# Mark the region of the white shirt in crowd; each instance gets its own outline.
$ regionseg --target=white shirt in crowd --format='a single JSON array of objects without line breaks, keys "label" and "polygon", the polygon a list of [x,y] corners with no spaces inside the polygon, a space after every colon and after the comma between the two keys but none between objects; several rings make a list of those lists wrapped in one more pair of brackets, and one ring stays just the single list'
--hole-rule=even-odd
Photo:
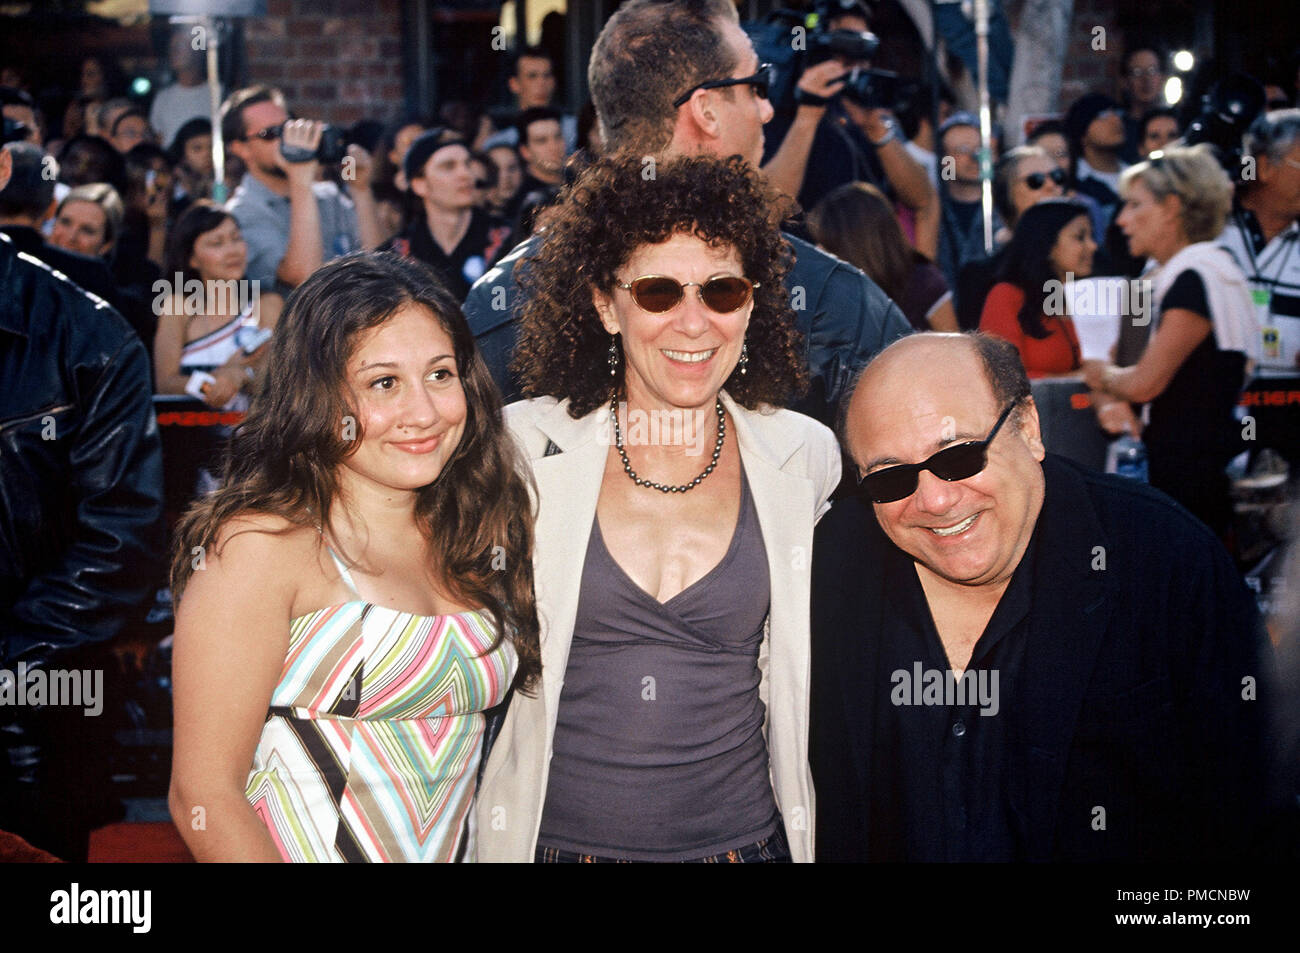
[{"label": "white shirt in crowd", "polygon": [[1260,328],[1261,344],[1257,376],[1269,378],[1300,377],[1300,281],[1300,224],[1294,222],[1260,249],[1256,249],[1246,215],[1235,209],[1216,242],[1232,255],[1248,280]]},{"label": "white shirt in crowd", "polygon": [[161,145],[165,148],[170,147],[178,131],[188,120],[198,117],[212,119],[209,90],[206,83],[190,87],[174,83],[159,90],[155,96],[150,113],[150,124],[158,132]]},{"label": "white shirt in crowd", "polygon": [[1095,179],[1105,184],[1118,196],[1119,190],[1120,175],[1127,166],[1121,161],[1118,170],[1114,172],[1102,172],[1091,167],[1082,156],[1077,161],[1076,178],[1079,182],[1089,178]]}]

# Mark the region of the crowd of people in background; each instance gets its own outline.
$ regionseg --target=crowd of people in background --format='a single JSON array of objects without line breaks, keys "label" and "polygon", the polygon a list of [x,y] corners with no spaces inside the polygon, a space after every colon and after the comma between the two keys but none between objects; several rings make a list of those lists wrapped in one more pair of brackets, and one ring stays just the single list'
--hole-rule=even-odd
[{"label": "crowd of people in background", "polygon": [[[1030,380],[1074,380],[1105,435],[1143,439],[1151,481],[1232,545],[1230,461],[1251,449],[1247,473],[1278,465],[1300,473],[1300,408],[1264,395],[1300,391],[1300,75],[1261,77],[1262,107],[1241,141],[1252,174],[1233,177],[1210,146],[1181,143],[1193,113],[1165,103],[1168,52],[1156,43],[1130,42],[1119,63],[1120,89],[1089,91],[1024,130],[994,129],[991,140],[942,83],[896,104],[867,103],[845,93],[847,71],[871,65],[870,55],[840,50],[794,77],[792,107],[779,115],[767,98],[775,78],[769,66],[673,92],[680,121],[638,112],[637,91],[621,88],[616,58],[598,44],[590,77],[627,115],[601,123],[591,102],[575,114],[557,107],[553,61],[542,47],[521,47],[510,60],[513,121],[494,121],[482,104],[448,102],[434,115],[362,120],[341,131],[304,116],[272,85],[222,89],[219,115],[212,115],[206,63],[178,30],[168,48],[169,82],[146,105],[123,96],[123,77],[109,56],[85,57],[64,114],[45,115],[24,85],[22,64],[1,64],[7,183],[0,191],[0,230],[15,249],[49,265],[121,313],[144,347],[149,393],[168,399],[191,398],[215,413],[241,415],[264,385],[279,315],[293,312],[295,291],[336,258],[379,250],[424,263],[464,312],[488,370],[505,399],[549,393],[543,380],[564,360],[560,344],[596,362],[582,371],[603,389],[606,337],[597,329],[580,337],[557,310],[566,280],[591,304],[593,280],[545,237],[615,224],[580,221],[564,187],[609,154],[737,156],[764,175],[762,188],[733,169],[743,188],[784,203],[780,237],[795,252],[788,275],[775,266],[744,297],[777,300],[780,282],[814,297],[792,309],[803,352],[772,357],[741,333],[727,343],[756,395],[769,393],[831,427],[853,397],[856,372],[890,342],[910,332],[983,331],[1012,345]],[[1085,354],[1081,334],[1053,290],[1096,276],[1145,280],[1151,291],[1108,355]],[[535,821],[561,854],[587,854],[584,824],[551,808]],[[953,352],[927,343],[892,359],[915,372],[929,361],[997,363],[1000,352]],[[861,33],[872,28],[867,5],[844,2],[823,28]],[[214,450],[200,458],[186,502],[221,485]],[[751,823],[759,847],[785,837],[765,801]],[[723,500],[753,507],[735,450]],[[1242,401],[1246,401],[1272,454],[1242,440]],[[802,750],[781,781],[791,793],[810,784]],[[719,816],[702,841],[721,850],[732,819]],[[903,392],[887,363],[867,390]],[[560,734],[574,766],[581,734],[561,718]],[[991,221],[986,222],[981,159],[993,168]],[[599,196],[617,214],[615,173],[606,169]],[[717,90],[734,113],[716,117],[699,93]],[[808,835],[789,830],[795,859],[812,859]],[[225,144],[226,168],[213,167],[214,122]],[[608,409],[604,389],[580,405],[585,415]],[[622,238],[633,251],[656,241],[650,225],[644,235]],[[834,488],[830,473],[821,473],[818,510]],[[516,313],[518,289],[543,297]],[[619,326],[597,297],[596,305],[611,336]],[[594,782],[575,771],[561,780],[577,789]],[[236,416],[213,431],[224,444]],[[855,442],[885,439],[863,426]],[[660,38],[690,49],[687,33]],[[749,633],[762,628],[737,606]],[[743,227],[726,240],[743,247]],[[1047,480],[1069,483],[1050,465]],[[1042,479],[1027,456],[1024,472]]]}]

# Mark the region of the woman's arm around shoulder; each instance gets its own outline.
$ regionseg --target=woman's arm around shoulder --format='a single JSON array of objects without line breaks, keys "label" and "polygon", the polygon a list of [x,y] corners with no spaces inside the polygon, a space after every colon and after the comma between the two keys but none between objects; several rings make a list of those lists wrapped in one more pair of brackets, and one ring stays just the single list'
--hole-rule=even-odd
[{"label": "woman's arm around shoulder", "polygon": [[314,536],[309,530],[290,529],[286,520],[263,513],[233,518],[223,527],[210,551],[196,553],[197,562],[176,612],[173,671],[174,705],[174,759],[169,798],[172,817],[193,855],[200,861],[279,861],[281,857],[266,829],[245,799],[245,786],[273,692],[284,665],[297,579],[286,567],[303,565]]}]

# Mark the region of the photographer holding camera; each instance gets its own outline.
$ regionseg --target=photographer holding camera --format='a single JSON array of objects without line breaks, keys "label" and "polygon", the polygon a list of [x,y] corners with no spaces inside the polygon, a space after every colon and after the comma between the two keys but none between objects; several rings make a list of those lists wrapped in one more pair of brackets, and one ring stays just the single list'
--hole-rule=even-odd
[{"label": "photographer holding camera", "polygon": [[785,136],[773,135],[771,145],[780,147],[763,169],[775,186],[797,197],[803,208],[811,208],[833,189],[848,182],[863,181],[874,184],[922,217],[926,209],[937,209],[937,194],[923,166],[905,149],[905,138],[891,110],[900,96],[897,75],[868,69],[879,40],[868,32],[868,12],[865,4],[852,0],[818,3],[819,24],[808,38],[808,66],[801,71],[793,95],[796,108]]},{"label": "photographer holding camera", "polygon": [[[344,153],[338,131],[318,121],[289,118],[283,95],[273,87],[255,86],[236,91],[224,102],[221,113],[222,133],[231,153],[244,163],[248,172],[226,206],[238,223],[249,248],[248,275],[270,292],[280,284],[292,290],[327,260],[361,249],[372,250],[379,245],[381,232],[370,185],[371,157],[357,145],[349,145]],[[322,164],[336,164],[351,159],[345,172],[352,186],[350,198],[332,182],[317,181]]]}]

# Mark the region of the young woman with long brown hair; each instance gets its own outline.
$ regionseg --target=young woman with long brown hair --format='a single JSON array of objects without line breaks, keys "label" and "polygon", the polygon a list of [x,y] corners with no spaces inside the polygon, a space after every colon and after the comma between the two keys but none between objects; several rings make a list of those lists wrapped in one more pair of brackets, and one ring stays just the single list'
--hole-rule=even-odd
[{"label": "young woman with long brown hair", "polygon": [[177,607],[174,668],[175,754],[170,800],[174,820],[199,860],[454,860],[474,857],[472,804],[488,709],[500,704],[513,684],[527,691],[539,675],[538,622],[531,585],[532,511],[526,479],[502,423],[499,398],[456,303],[423,265],[388,255],[354,255],[326,264],[298,289],[276,331],[265,384],[229,446],[222,487],[195,505],[179,525],[171,579]]}]

